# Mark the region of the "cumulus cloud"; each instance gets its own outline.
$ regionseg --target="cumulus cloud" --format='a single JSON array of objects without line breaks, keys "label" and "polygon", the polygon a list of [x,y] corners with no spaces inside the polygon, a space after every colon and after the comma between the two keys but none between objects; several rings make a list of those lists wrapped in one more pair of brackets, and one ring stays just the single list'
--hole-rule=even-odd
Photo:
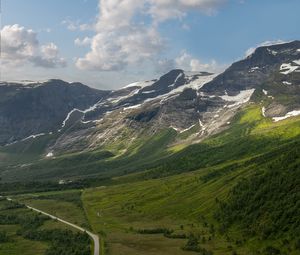
[{"label": "cumulus cloud", "polygon": [[183,52],[174,59],[165,59],[159,60],[156,66],[156,71],[159,73],[164,73],[170,71],[170,70],[175,68],[185,70],[187,71],[198,72],[204,71],[218,73],[226,69],[226,65],[221,64],[217,63],[214,59],[208,62],[204,62],[199,59],[194,57],[185,50]]},{"label": "cumulus cloud", "polygon": [[178,56],[175,60],[175,67],[178,68],[191,71],[210,71],[215,72],[220,70],[221,69],[222,69],[220,65],[219,66],[215,60],[212,60],[208,63],[204,63],[202,62],[198,59],[193,57],[185,51],[183,51],[180,56]]},{"label": "cumulus cloud", "polygon": [[66,65],[66,61],[59,56],[59,49],[54,43],[50,43],[45,45],[41,45],[37,38],[37,33],[30,29],[27,29],[17,24],[13,25],[8,25],[4,27],[1,31],[2,41],[2,62],[7,65],[12,66],[16,66],[25,64],[29,62],[34,65],[46,68],[63,67]]},{"label": "cumulus cloud", "polygon": [[78,38],[75,39],[74,42],[76,46],[87,46],[91,44],[92,40],[90,37],[86,37],[82,39]]},{"label": "cumulus cloud", "polygon": [[[91,49],[84,57],[77,59],[76,66],[80,69],[107,71],[121,70],[132,64],[136,64],[142,61],[153,61],[166,48],[166,40],[159,34],[158,29],[159,24],[170,19],[182,19],[191,11],[198,11],[209,15],[214,13],[220,5],[228,0],[126,0],[99,0],[99,16],[94,28],[95,34],[92,38],[80,40],[79,38],[75,40],[75,44],[79,46],[90,44]],[[145,24],[140,21],[145,19],[151,20]],[[193,65],[197,65],[196,61]]]},{"label": "cumulus cloud", "polygon": [[162,49],[163,45],[161,39],[156,31],[150,28],[129,28],[125,30],[116,32],[112,31],[108,33],[98,33],[92,40],[91,51],[83,58],[79,58],[76,63],[77,67],[81,69],[112,71],[120,70],[127,66],[127,65],[137,63],[143,60],[151,57]]}]

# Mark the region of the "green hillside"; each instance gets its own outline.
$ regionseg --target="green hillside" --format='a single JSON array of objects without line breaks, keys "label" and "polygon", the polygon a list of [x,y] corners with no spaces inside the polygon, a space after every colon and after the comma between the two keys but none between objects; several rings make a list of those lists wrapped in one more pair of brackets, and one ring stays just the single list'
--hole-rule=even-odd
[{"label": "green hillside", "polygon": [[[42,173],[57,174],[63,165],[67,172],[72,170],[82,175],[94,174],[97,178],[87,179],[82,188],[92,186],[83,190],[82,196],[80,191],[65,191],[18,196],[20,200],[50,212],[64,213],[63,217],[72,219],[80,224],[89,225],[94,232],[99,233],[102,239],[103,254],[225,254],[284,254],[295,255],[300,254],[299,226],[300,202],[300,117],[294,117],[277,123],[261,115],[261,105],[251,104],[237,115],[228,129],[200,143],[185,147],[180,145],[170,146],[176,137],[175,130],[165,130],[155,137],[144,139],[148,142],[140,142],[132,154],[116,157],[108,152],[98,151],[90,152],[91,162],[87,163],[85,154],[76,154],[62,157],[52,161],[42,161],[39,166],[45,166],[47,170],[39,168]],[[80,172],[81,162],[92,168],[86,172]],[[68,163],[73,159],[77,161],[75,168],[68,168]],[[70,210],[60,210],[58,205],[67,206]],[[57,171],[46,172],[55,166]],[[105,165],[105,175],[101,174]],[[152,156],[150,151],[156,151]]]},{"label": "green hillside", "polygon": [[[202,142],[187,147],[183,144],[172,145],[178,135],[174,129],[166,129],[152,136],[141,135],[128,149],[128,152],[118,155],[116,150],[111,147],[101,148],[95,151],[62,155],[53,159],[47,159],[43,158],[32,163],[19,166],[14,166],[2,172],[2,181],[44,180],[73,179],[92,177],[105,178],[110,178],[115,176],[126,175],[130,173],[147,171],[147,178],[155,178],[198,169],[236,160],[245,159],[267,152],[281,145],[292,141],[300,134],[299,121],[296,117],[283,121],[275,123],[271,120],[263,117],[261,113],[261,106],[257,105],[251,105],[237,115],[233,121],[229,129]],[[124,137],[125,140],[131,137]]]}]

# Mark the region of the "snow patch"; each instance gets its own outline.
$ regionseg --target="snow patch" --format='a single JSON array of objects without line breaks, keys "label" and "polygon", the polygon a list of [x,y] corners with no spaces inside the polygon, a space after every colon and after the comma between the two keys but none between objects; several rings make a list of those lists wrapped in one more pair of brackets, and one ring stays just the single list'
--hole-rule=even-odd
[{"label": "snow patch", "polygon": [[296,110],[289,112],[284,116],[279,117],[275,117],[274,116],[273,121],[276,122],[292,117],[294,117],[300,115],[300,110]]},{"label": "snow patch", "polygon": [[180,134],[185,132],[188,131],[194,127],[195,127],[195,124],[185,129],[180,131]]},{"label": "snow patch", "polygon": [[[84,110],[82,110],[75,108],[68,113],[67,116],[62,123],[62,124],[61,128],[64,128],[65,127],[67,122],[70,118],[73,113],[77,111],[78,112],[83,113],[84,115],[89,112],[94,111],[97,109],[97,108],[101,103],[103,99],[102,97],[97,103],[90,107]],[[61,131],[61,129],[58,130],[60,133]],[[83,123],[85,123],[84,121]],[[88,123],[87,121],[86,123]],[[84,117],[83,118],[84,120]]]},{"label": "snow patch", "polygon": [[253,67],[249,70],[249,74],[250,73],[256,72],[255,71],[260,69],[260,68],[256,66],[257,67]]},{"label": "snow patch", "polygon": [[127,107],[125,107],[123,109],[124,111],[134,109],[140,108],[141,106],[141,104],[136,105]]},{"label": "snow patch", "polygon": [[35,86],[27,87],[29,88],[33,88],[38,87],[45,83],[51,81],[49,80],[36,81],[26,80],[8,80],[10,81],[6,81],[6,83],[11,84],[18,84],[26,86],[32,85],[36,85]]},{"label": "snow patch", "polygon": [[221,96],[222,99],[226,101],[233,102],[245,103],[249,101],[251,97],[255,90],[256,89],[250,89],[248,90],[239,91],[241,92],[237,95],[235,96],[231,96],[224,94],[226,95]]},{"label": "snow patch", "polygon": [[46,156],[46,158],[50,158],[54,156],[53,152],[49,152]]},{"label": "snow patch", "polygon": [[181,93],[186,89],[191,88],[198,91],[201,88],[206,84],[214,79],[218,74],[213,74],[215,75],[199,76],[197,79],[193,80],[192,81],[192,77],[188,77],[190,80],[191,81],[186,84],[176,88],[165,94],[163,94],[153,98],[149,98],[144,101],[144,103],[150,102],[154,100],[161,99],[161,103],[165,102],[164,101]]},{"label": "snow patch", "polygon": [[170,128],[171,128],[177,132],[179,132],[181,134],[185,132],[190,130],[191,129],[196,126],[195,124],[185,129],[181,130],[180,129],[173,126],[170,126]]},{"label": "snow patch", "polygon": [[128,98],[134,95],[139,93],[139,91],[143,88],[138,88],[140,89],[137,89],[133,91],[129,94],[124,96],[116,97],[109,98],[107,101],[111,103],[116,103],[120,102],[120,101]]},{"label": "snow patch", "polygon": [[262,113],[263,117],[266,117],[265,113],[266,111],[265,107],[262,107]]},{"label": "snow patch", "polygon": [[149,91],[143,91],[142,94],[148,94],[156,92],[156,90],[153,90]]},{"label": "snow patch", "polygon": [[295,60],[292,62],[298,65],[300,65],[300,60]]},{"label": "snow patch", "polygon": [[45,133],[41,133],[39,134],[31,135],[21,140],[22,141],[26,141],[30,139],[33,139],[46,135]]},{"label": "snow patch", "polygon": [[181,78],[183,75],[183,73],[180,73],[177,77],[174,82],[174,86],[180,77]]},{"label": "snow patch", "polygon": [[65,127],[67,122],[70,118],[73,113],[77,111],[82,112],[82,111],[76,108],[74,108],[74,109],[70,111],[67,115],[67,116],[63,122],[61,128],[64,128]]},{"label": "snow patch", "polygon": [[268,91],[263,89],[262,92],[263,90],[264,95],[268,95]]},{"label": "snow patch", "polygon": [[273,50],[267,49],[269,53],[275,56],[279,53],[278,52]]},{"label": "snow patch", "polygon": [[285,85],[292,85],[292,83],[285,81],[281,82]]},{"label": "snow patch", "polygon": [[181,131],[177,128],[173,126],[170,126],[170,128],[171,128],[177,132]]},{"label": "snow patch", "polygon": [[200,119],[199,120],[199,125],[203,130],[205,126],[204,125]]},{"label": "snow patch", "polygon": [[127,88],[134,87],[138,87],[143,88],[151,85],[155,82],[153,81],[142,81],[138,82],[135,82],[127,85],[123,87],[124,89]]},{"label": "snow patch", "polygon": [[298,69],[299,66],[292,66],[291,63],[285,63],[281,65],[280,68],[281,73],[280,71],[280,73],[286,75],[291,73]]},{"label": "snow patch", "polygon": [[129,84],[123,87],[123,88],[127,88],[139,86],[139,83],[141,82],[136,82]]},{"label": "snow patch", "polygon": [[16,144],[17,143],[19,142],[17,141],[13,141],[15,142],[8,143],[3,146],[5,147]]}]

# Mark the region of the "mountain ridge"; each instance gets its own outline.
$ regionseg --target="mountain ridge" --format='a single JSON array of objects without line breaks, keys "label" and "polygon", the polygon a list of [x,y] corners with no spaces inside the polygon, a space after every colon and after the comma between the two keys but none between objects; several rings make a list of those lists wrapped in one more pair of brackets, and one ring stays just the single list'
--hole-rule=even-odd
[{"label": "mountain ridge", "polygon": [[[164,146],[170,147],[185,146],[198,143],[229,128],[236,114],[249,104],[260,105],[262,117],[277,121],[283,120],[300,114],[300,62],[300,41],[295,41],[291,43],[261,47],[245,59],[237,62],[220,74],[214,74],[205,72],[189,73],[179,69],[173,70],[157,79],[148,81],[130,84],[116,91],[104,91],[93,89],[79,83],[67,83],[60,80],[52,80],[31,89],[21,89],[27,93],[32,91],[37,92],[45,90],[41,101],[39,92],[36,96],[31,95],[28,106],[19,103],[17,107],[38,109],[46,103],[53,106],[53,111],[60,113],[53,117],[56,122],[53,126],[46,125],[52,120],[35,118],[35,121],[45,123],[45,129],[36,128],[34,124],[28,125],[27,114],[26,121],[20,125],[18,117],[16,126],[33,126],[32,130],[28,131],[14,135],[14,129],[7,131],[2,127],[0,143],[5,146],[3,151],[12,150],[18,145],[27,144],[25,152],[30,152],[29,145],[44,141],[42,149],[36,157],[41,160],[46,160],[70,153],[88,153],[97,150],[108,151],[116,157],[126,156],[129,150],[138,150],[139,144],[168,130],[173,130],[170,134],[171,139]],[[7,98],[13,101],[15,95],[17,99],[20,92],[10,90],[11,96]],[[51,116],[51,112],[44,110],[39,116]],[[5,121],[1,113],[5,107],[0,108],[0,120]],[[5,105],[7,99],[3,97],[1,103]],[[9,86],[5,85],[0,87],[9,90]],[[14,112],[21,112],[16,108],[12,108]],[[22,85],[15,85],[17,89]],[[39,97],[38,101],[32,100]]]}]

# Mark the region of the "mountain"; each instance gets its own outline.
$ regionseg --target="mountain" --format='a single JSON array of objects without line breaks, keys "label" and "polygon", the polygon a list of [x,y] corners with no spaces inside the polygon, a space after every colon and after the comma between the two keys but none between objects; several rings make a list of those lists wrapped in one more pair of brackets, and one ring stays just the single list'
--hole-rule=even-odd
[{"label": "mountain", "polygon": [[[261,106],[261,114],[266,118],[272,118],[277,121],[298,115],[300,111],[300,42],[296,41],[288,43],[261,47],[256,49],[254,53],[244,59],[233,64],[220,75],[203,72],[192,73],[181,70],[173,70],[158,79],[130,84],[116,91],[104,91],[93,89],[79,83],[68,83],[57,80],[51,80],[43,83],[21,84],[3,83],[0,87],[2,97],[0,106],[1,134],[2,151],[6,155],[19,154],[22,147],[22,155],[30,154],[30,160],[26,161],[34,166],[50,158],[56,159],[74,153],[93,153],[93,151],[109,152],[114,158],[130,158],[133,151],[140,151],[159,136],[165,134],[161,148],[155,147],[151,157],[157,153],[161,156],[170,154],[168,148],[177,147],[183,147],[200,142],[229,128],[237,113],[246,106],[250,104],[255,104]],[[77,175],[58,165],[56,175],[60,176]],[[87,170],[86,173],[108,171],[111,167],[105,167],[98,170]],[[40,161],[31,163],[32,159]],[[135,159],[131,159],[133,165]]]},{"label": "mountain", "polygon": [[[8,116],[13,106],[12,129],[5,128],[1,132],[3,141],[0,150],[0,193],[20,194],[14,197],[24,203],[35,206],[45,211],[54,210],[55,215],[61,213],[66,217],[82,217],[101,238],[106,252],[116,254],[120,251],[130,254],[229,254],[285,254],[298,255],[300,250],[299,205],[300,163],[300,41],[288,43],[261,47],[244,59],[233,64],[221,74],[173,70],[157,79],[130,84],[116,91],[101,91],[89,88],[81,84],[76,85],[58,81],[33,84],[3,84],[1,89],[6,96],[1,97],[1,116]],[[24,125],[28,129],[18,130],[19,125]],[[43,100],[40,100],[40,90],[44,91]],[[37,112],[34,118],[30,111]],[[55,118],[55,123],[48,116]],[[40,121],[45,127],[39,126]]]},{"label": "mountain", "polygon": [[300,88],[299,84],[300,70],[300,41],[293,41],[293,42],[261,47],[255,50],[255,52],[243,60],[236,62],[214,80],[206,84],[202,89],[204,92],[216,94],[221,94],[225,91],[230,95],[236,94],[243,90],[255,88],[257,93],[263,91],[263,93],[269,97],[271,102],[266,109],[266,116],[273,117],[280,115],[284,115],[288,112],[300,108]]},{"label": "mountain", "polygon": [[22,84],[18,83],[4,82],[0,83],[0,144],[2,145],[11,143],[34,136],[57,131],[62,124],[67,115],[72,109],[76,108],[83,110],[107,96],[111,92],[95,90],[79,83],[69,83],[59,80],[50,80],[42,83],[26,82]]}]

